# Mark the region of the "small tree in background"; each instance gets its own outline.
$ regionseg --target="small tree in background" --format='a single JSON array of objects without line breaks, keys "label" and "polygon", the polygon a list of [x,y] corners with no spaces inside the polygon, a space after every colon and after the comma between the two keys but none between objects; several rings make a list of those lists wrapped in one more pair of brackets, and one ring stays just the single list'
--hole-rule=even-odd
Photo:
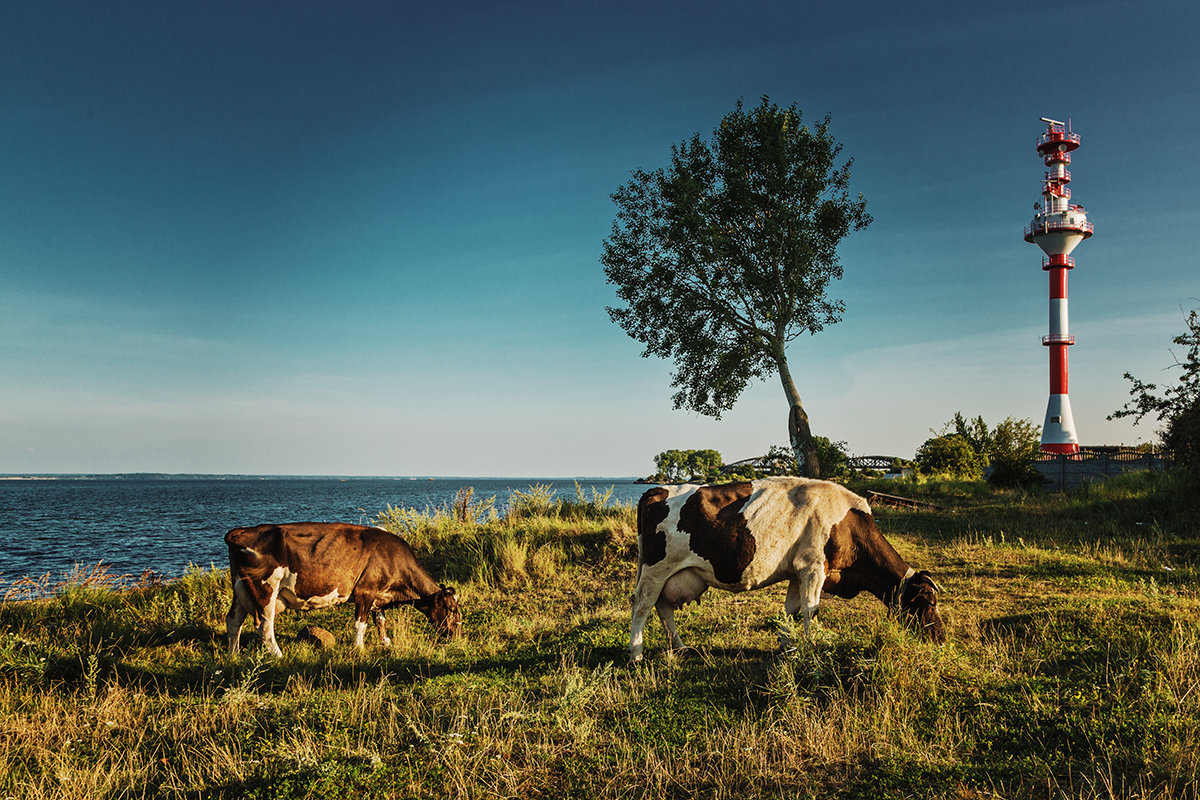
[{"label": "small tree in background", "polygon": [[[814,436],[813,441],[818,456],[820,467],[820,479],[830,479],[844,477],[849,474],[849,457],[847,453],[848,445],[843,441],[834,441],[822,436]],[[769,476],[785,475],[800,475],[796,460],[790,448],[779,445],[772,445],[764,458],[762,473]]]},{"label": "small tree in background", "polygon": [[1031,420],[1008,417],[996,426],[991,435],[989,456],[992,471],[988,478],[989,482],[1001,486],[1032,486],[1040,484],[1043,480],[1041,473],[1033,466],[1034,459],[1040,450],[1041,428]]},{"label": "small tree in background", "polygon": [[843,478],[850,474],[849,457],[847,453],[848,445],[843,441],[834,441],[822,436],[814,436],[813,440],[817,451],[820,463],[820,477],[824,479]]},{"label": "small tree in background", "polygon": [[1164,444],[1173,452],[1177,465],[1193,471],[1200,471],[1200,398],[1172,419]]},{"label": "small tree in background", "polygon": [[652,479],[657,481],[669,483],[705,481],[718,474],[723,464],[721,453],[713,449],[684,450],[672,449],[660,453],[654,457],[656,472]]},{"label": "small tree in background", "polygon": [[[988,479],[993,484],[1008,486],[1038,484],[1043,478],[1031,464],[1040,447],[1041,428],[1030,420],[1008,417],[991,429],[980,415],[968,420],[960,411],[953,418],[945,424],[935,438],[927,441],[917,456],[918,468],[925,474],[946,474],[967,479],[980,477],[989,465],[992,469]],[[968,455],[959,445],[940,440],[955,439],[969,447],[974,456]]]},{"label": "small tree in background", "polygon": [[986,457],[979,453],[965,437],[956,433],[939,435],[929,439],[917,450],[915,458],[919,471],[925,475],[943,475],[949,477],[970,480],[982,477],[986,463]]},{"label": "small tree in background", "polygon": [[1193,309],[1185,318],[1187,331],[1172,339],[1173,343],[1187,349],[1182,360],[1172,352],[1175,362],[1172,367],[1180,370],[1178,383],[1165,389],[1160,396],[1157,385],[1143,382],[1127,372],[1123,376],[1133,384],[1130,390],[1132,398],[1120,409],[1108,416],[1109,420],[1132,416],[1135,425],[1152,414],[1163,426],[1158,432],[1165,446],[1173,451],[1177,464],[1187,469],[1200,470],[1200,309]]},{"label": "small tree in background", "polygon": [[763,471],[769,476],[785,476],[798,475],[799,473],[795,457],[792,451],[788,446],[772,445],[763,460]]}]

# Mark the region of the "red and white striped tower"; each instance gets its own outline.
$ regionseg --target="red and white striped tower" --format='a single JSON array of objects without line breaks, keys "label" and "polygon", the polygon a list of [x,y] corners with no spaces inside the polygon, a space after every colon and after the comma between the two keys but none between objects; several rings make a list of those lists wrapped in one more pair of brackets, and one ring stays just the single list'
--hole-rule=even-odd
[{"label": "red and white striped tower", "polygon": [[1049,348],[1050,364],[1050,395],[1042,434],[1041,449],[1047,452],[1072,454],[1080,451],[1068,395],[1068,367],[1067,348],[1075,343],[1075,337],[1068,332],[1067,272],[1075,266],[1071,253],[1079,243],[1093,234],[1093,225],[1087,221],[1084,207],[1069,203],[1071,175],[1067,168],[1071,160],[1071,152],[1080,145],[1080,137],[1061,122],[1042,118],[1048,129],[1037,139],[1037,149],[1047,168],[1043,184],[1043,199],[1030,225],[1024,232],[1025,241],[1037,244],[1045,254],[1042,268],[1049,273],[1049,335],[1042,337],[1042,344]]}]

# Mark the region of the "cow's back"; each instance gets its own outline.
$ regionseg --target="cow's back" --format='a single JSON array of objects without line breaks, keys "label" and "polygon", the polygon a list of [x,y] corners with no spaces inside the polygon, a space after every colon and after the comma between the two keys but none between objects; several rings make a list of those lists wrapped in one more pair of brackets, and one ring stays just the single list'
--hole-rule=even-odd
[{"label": "cow's back", "polygon": [[832,527],[855,510],[871,513],[866,501],[838,484],[805,478],[781,477],[720,485],[661,487],[645,492],[638,505],[639,569],[662,562],[684,568],[703,561],[715,584],[734,590],[762,586],[782,579],[798,565],[823,559],[823,550]]},{"label": "cow's back", "polygon": [[415,556],[403,539],[380,529],[350,524],[301,522],[303,523],[269,524],[230,530],[225,537],[230,552],[231,572],[234,580],[242,577],[263,580],[280,567],[296,577],[296,591],[301,596],[319,596],[335,590],[344,597],[360,582],[377,585],[407,577],[416,566]]}]

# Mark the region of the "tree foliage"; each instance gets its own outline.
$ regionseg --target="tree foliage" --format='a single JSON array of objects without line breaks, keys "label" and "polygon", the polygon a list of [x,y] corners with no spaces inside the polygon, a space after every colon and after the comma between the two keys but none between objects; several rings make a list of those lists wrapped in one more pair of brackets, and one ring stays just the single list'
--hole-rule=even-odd
[{"label": "tree foliage", "polygon": [[958,434],[944,434],[927,439],[916,452],[915,457],[920,473],[928,475],[942,475],[954,478],[975,479],[982,477],[986,460],[971,444],[967,439]]},{"label": "tree foliage", "polygon": [[1164,388],[1160,395],[1158,385],[1144,382],[1127,372],[1123,376],[1132,383],[1130,394],[1132,398],[1120,409],[1108,416],[1109,420],[1133,416],[1133,423],[1138,425],[1145,417],[1152,416],[1162,425],[1158,432],[1165,446],[1174,452],[1177,463],[1187,468],[1200,469],[1200,309],[1194,309],[1184,318],[1188,330],[1172,339],[1173,344],[1186,348],[1182,359],[1172,351],[1175,363],[1168,368],[1179,370],[1178,382]]},{"label": "tree foliage", "polygon": [[652,479],[669,483],[707,481],[718,473],[724,462],[719,451],[711,449],[681,450],[671,449],[660,453],[654,457],[656,472]]},{"label": "tree foliage", "polygon": [[933,438],[926,441],[916,455],[917,466],[924,474],[941,474],[970,479],[981,477],[987,467],[991,467],[989,481],[1002,485],[1020,485],[1041,482],[1041,476],[1030,464],[1040,448],[1041,428],[1030,420],[1007,417],[991,429],[980,415],[972,419],[965,418],[961,412],[957,412]]},{"label": "tree foliage", "polygon": [[[804,125],[798,107],[780,108],[764,97],[758,107],[747,112],[740,101],[706,142],[698,134],[671,147],[670,167],[653,171],[633,170],[632,179],[611,196],[619,209],[600,259],[622,305],[608,308],[611,319],[645,347],[643,353],[675,361],[673,405],[718,418],[731,407],[751,380],[778,374],[792,409],[799,409],[799,418],[788,425],[802,427],[802,461],[815,458],[807,421],[787,363],[785,346],[803,333],[812,334],[839,320],[844,304],[825,295],[829,282],[843,276],[836,246],[849,233],[871,223],[863,197],[849,195],[850,160],[837,164],[841,147],[830,134],[828,116],[814,126]],[[789,427],[795,450],[798,435]]]},{"label": "tree foliage", "polygon": [[[846,477],[850,472],[850,464],[848,452],[848,444],[844,441],[833,441],[826,437],[818,435],[811,437],[818,454],[820,469],[819,478],[828,479]],[[801,475],[800,471],[794,455],[790,448],[780,445],[772,445],[763,460],[760,474],[768,476],[783,475]]]}]

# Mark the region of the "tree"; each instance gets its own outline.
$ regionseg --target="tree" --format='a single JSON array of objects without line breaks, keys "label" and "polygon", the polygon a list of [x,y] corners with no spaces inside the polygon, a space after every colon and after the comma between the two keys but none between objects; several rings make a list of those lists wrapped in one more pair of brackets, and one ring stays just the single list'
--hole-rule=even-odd
[{"label": "tree", "polygon": [[1031,420],[1008,417],[995,427],[991,435],[988,455],[992,469],[988,479],[990,483],[1002,486],[1031,486],[1042,483],[1043,476],[1032,464],[1040,449],[1041,427]]},{"label": "tree", "polygon": [[817,451],[820,463],[820,477],[826,479],[840,478],[848,476],[850,472],[850,463],[847,451],[849,445],[844,441],[834,441],[822,436],[814,436],[813,441]]},{"label": "tree", "polygon": [[[995,484],[1012,486],[1039,483],[1042,475],[1030,464],[1040,448],[1041,428],[1031,420],[1008,417],[991,429],[980,415],[968,420],[959,411],[941,430],[935,438],[927,441],[916,457],[923,472],[945,473],[965,477],[978,477],[987,465],[993,468],[988,480]],[[943,440],[953,439],[964,441],[976,455],[972,458],[961,452],[959,446]]]},{"label": "tree", "polygon": [[1182,360],[1172,352],[1175,362],[1172,366],[1180,370],[1177,384],[1166,388],[1159,396],[1157,385],[1143,382],[1127,372],[1123,376],[1133,384],[1130,390],[1132,398],[1121,408],[1108,416],[1109,420],[1133,416],[1135,425],[1151,414],[1164,426],[1158,432],[1166,446],[1174,452],[1178,464],[1187,468],[1200,469],[1200,309],[1193,309],[1185,318],[1187,331],[1173,338],[1171,342],[1187,349]]},{"label": "tree", "polygon": [[608,307],[610,318],[646,348],[641,355],[673,359],[673,405],[717,418],[732,407],[750,380],[778,374],[789,406],[788,437],[803,475],[818,476],[821,468],[807,417],[789,367],[785,347],[805,332],[813,334],[838,321],[844,304],[825,295],[830,281],[843,276],[836,247],[849,232],[864,228],[872,221],[861,193],[855,199],[848,190],[852,160],[836,165],[841,148],[829,132],[830,116],[812,127],[802,124],[801,112],[795,105],[783,110],[763,96],[760,106],[747,112],[741,102],[721,122],[708,143],[697,135],[672,146],[670,167],[649,172],[636,168],[630,181],[611,196],[619,210],[600,260],[624,307]]},{"label": "tree", "polygon": [[652,478],[662,482],[675,482],[704,480],[717,474],[723,464],[723,458],[719,451],[712,449],[688,450],[671,449],[660,453],[653,458],[657,472]]},{"label": "tree", "polygon": [[941,475],[972,480],[981,477],[986,463],[986,458],[976,450],[966,438],[956,433],[936,436],[926,441],[916,452],[915,457],[920,472],[927,475]]}]

